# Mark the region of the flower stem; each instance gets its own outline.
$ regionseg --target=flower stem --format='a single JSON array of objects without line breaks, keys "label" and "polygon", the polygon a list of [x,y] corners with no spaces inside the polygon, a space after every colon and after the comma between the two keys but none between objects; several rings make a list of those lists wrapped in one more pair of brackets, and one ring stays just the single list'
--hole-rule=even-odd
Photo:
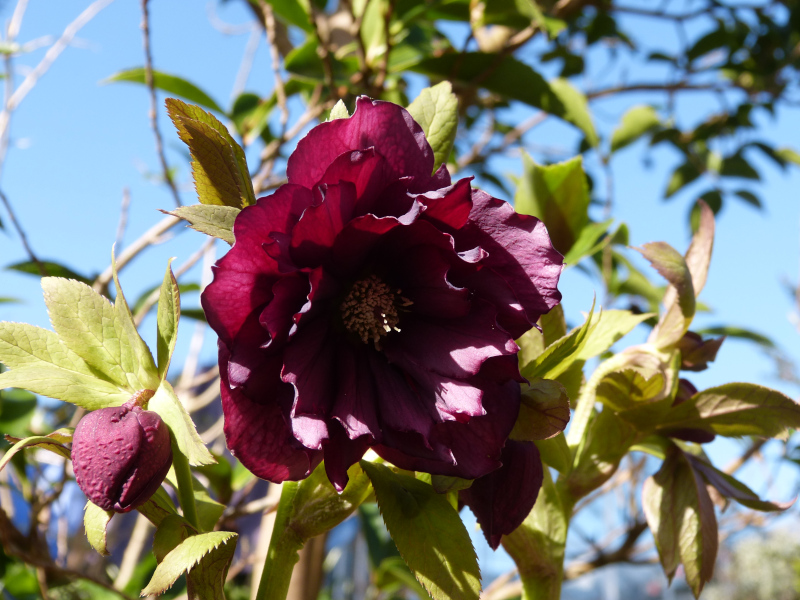
[{"label": "flower stem", "polygon": [[178,496],[184,517],[197,531],[201,531],[198,520],[193,485],[193,481],[189,463],[187,457],[182,453],[173,439],[172,443],[173,455],[173,467],[175,472],[178,485]]},{"label": "flower stem", "polygon": [[255,600],[285,600],[287,596],[294,566],[299,561],[299,552],[304,544],[304,540],[288,525],[292,514],[294,499],[300,485],[296,482],[286,481],[283,485],[269,547]]}]

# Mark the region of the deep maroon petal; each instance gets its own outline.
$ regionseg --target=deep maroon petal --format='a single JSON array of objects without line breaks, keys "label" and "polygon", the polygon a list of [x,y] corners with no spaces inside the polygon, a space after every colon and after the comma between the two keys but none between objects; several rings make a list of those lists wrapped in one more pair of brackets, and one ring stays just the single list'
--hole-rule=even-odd
[{"label": "deep maroon petal", "polygon": [[488,257],[481,261],[485,268],[490,268],[506,281],[520,301],[532,325],[560,301],[561,295],[556,286],[563,266],[563,258],[553,247],[543,223],[535,217],[517,214],[507,202],[493,198],[480,190],[472,190],[473,207],[468,223],[454,234],[457,250],[466,250],[478,246],[488,252]]},{"label": "deep maroon petal", "polygon": [[355,150],[346,152],[339,156],[330,164],[318,184],[338,184],[342,182],[348,182],[354,185],[358,202],[356,214],[361,215],[366,214],[379,198],[386,187],[394,181],[393,177],[387,175],[385,171],[385,159],[372,148],[364,150]]},{"label": "deep maroon petal", "polygon": [[[390,438],[389,433],[384,431],[384,444],[372,447],[377,453],[400,468],[471,479],[481,477],[500,467],[501,449],[518,415],[520,398],[520,386],[515,381],[500,385],[478,379],[473,383],[483,390],[483,405],[487,412],[485,416],[472,418],[468,423],[449,421],[438,424],[427,438],[428,446],[419,443],[419,438],[409,434],[402,436],[395,434]],[[451,458],[433,457],[434,450],[447,448]]]},{"label": "deep maroon petal", "polygon": [[322,200],[318,204],[308,207],[292,230],[290,246],[292,262],[301,267],[317,267],[324,261],[337,237],[347,223],[351,221],[357,198],[355,186],[347,181],[340,184],[319,186],[316,190],[322,194]]},{"label": "deep maroon petal", "polygon": [[402,296],[412,303],[407,309],[417,314],[433,317],[451,318],[462,317],[468,314],[471,308],[469,289],[454,286],[448,280],[447,275],[451,268],[451,261],[447,260],[439,248],[430,246],[416,246],[403,253],[392,265],[392,280],[401,291]]},{"label": "deep maroon petal", "polygon": [[257,402],[251,399],[241,391],[229,387],[226,374],[227,369],[222,368],[227,358],[227,350],[220,345],[221,398],[224,415],[224,430],[228,447],[247,469],[259,477],[276,483],[288,480],[298,480],[307,476],[322,459],[322,452],[309,449],[298,442],[287,423],[281,403],[291,403],[292,390],[290,385],[283,385],[278,396],[263,397]]},{"label": "deep maroon petal", "polygon": [[465,225],[472,209],[472,200],[470,183],[471,178],[460,180],[454,185],[415,196],[426,208],[424,215],[424,219],[432,221],[441,226],[454,229],[459,229]]},{"label": "deep maroon petal", "polygon": [[235,242],[233,248],[213,267],[214,279],[206,288],[200,299],[209,323],[223,341],[229,344],[253,310],[264,305],[272,298],[271,286],[281,271],[275,258],[264,251],[263,245],[271,241],[270,233],[286,233],[312,200],[312,192],[298,186],[284,185],[271,196],[259,199],[256,205],[245,208],[237,217],[234,227]]},{"label": "deep maroon petal", "polygon": [[336,388],[335,358],[338,351],[337,340],[322,317],[311,321],[300,327],[285,351],[282,380],[294,386],[295,394],[292,415],[328,416],[335,398]]},{"label": "deep maroon petal", "polygon": [[401,333],[387,337],[384,349],[388,359],[401,364],[413,364],[430,371],[449,377],[464,379],[477,374],[485,361],[490,357],[516,354],[518,348],[509,334],[496,325],[496,310],[485,302],[475,302],[469,316],[451,319],[437,319],[409,316],[401,321]]},{"label": "deep maroon petal", "polygon": [[406,373],[386,361],[385,357],[372,352],[369,356],[369,367],[380,386],[378,400],[380,420],[384,431],[389,429],[401,432],[415,432],[421,434],[424,440],[436,423],[442,420],[435,408],[430,396],[423,397],[423,391],[418,383]]},{"label": "deep maroon petal", "polygon": [[368,354],[377,352],[365,344],[353,345],[343,343],[337,349],[336,398],[330,415],[341,423],[348,437],[353,440],[362,436],[368,435],[375,439],[380,439],[380,429],[377,413],[378,400],[376,382],[371,371]]},{"label": "deep maroon petal", "polygon": [[503,536],[511,533],[522,523],[532,509],[543,482],[543,467],[538,449],[533,442],[520,442],[508,440],[502,454],[502,467],[474,481],[471,487],[459,492],[459,499],[469,506],[476,518],[489,544],[493,549],[497,549]]},{"label": "deep maroon petal", "polygon": [[328,268],[337,275],[343,278],[349,277],[362,270],[364,265],[370,258],[372,251],[386,233],[404,224],[400,219],[393,217],[376,217],[372,215],[367,215],[356,218],[347,225],[337,239],[332,250]]},{"label": "deep maroon petal", "polygon": [[301,310],[307,301],[307,297],[310,291],[310,285],[307,277],[293,276],[288,276],[280,279],[273,285],[273,298],[260,314],[259,323],[269,335],[269,340],[263,345],[273,351],[285,344],[293,327],[295,315]]},{"label": "deep maroon petal", "polygon": [[347,472],[350,467],[361,459],[370,445],[371,436],[365,436],[352,440],[337,421],[331,421],[330,436],[324,444],[326,474],[337,491],[341,492],[347,484],[349,479]]},{"label": "deep maroon petal", "polygon": [[321,124],[310,131],[298,144],[288,161],[287,174],[289,182],[311,188],[321,180],[328,167],[339,155],[351,150],[364,150],[374,147],[386,160],[387,171],[392,179],[411,176],[420,182],[429,182],[434,167],[432,151],[421,128],[404,108],[390,103],[371,100],[365,97],[359,97],[353,116],[347,119],[338,119]]}]

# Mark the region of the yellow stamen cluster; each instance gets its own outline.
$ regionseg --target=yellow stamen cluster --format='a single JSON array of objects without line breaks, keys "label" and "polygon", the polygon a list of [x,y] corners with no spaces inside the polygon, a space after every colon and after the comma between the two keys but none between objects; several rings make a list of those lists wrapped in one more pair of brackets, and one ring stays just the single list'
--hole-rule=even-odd
[{"label": "yellow stamen cluster", "polygon": [[374,274],[355,283],[340,307],[345,328],[356,335],[365,343],[372,341],[378,350],[380,339],[392,331],[401,331],[398,327],[399,321],[398,306],[409,306],[411,301],[399,295],[401,290],[394,290]]}]

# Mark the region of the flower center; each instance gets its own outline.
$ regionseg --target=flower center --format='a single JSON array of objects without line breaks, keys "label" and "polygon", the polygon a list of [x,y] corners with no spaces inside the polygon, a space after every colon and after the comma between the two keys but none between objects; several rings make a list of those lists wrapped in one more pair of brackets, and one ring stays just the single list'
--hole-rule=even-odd
[{"label": "flower center", "polygon": [[380,349],[379,340],[393,331],[401,331],[398,327],[399,321],[398,309],[413,304],[409,299],[400,296],[401,290],[394,290],[376,275],[372,275],[356,282],[340,306],[343,322],[346,329],[360,338],[365,344],[371,340],[375,345],[376,349]]}]

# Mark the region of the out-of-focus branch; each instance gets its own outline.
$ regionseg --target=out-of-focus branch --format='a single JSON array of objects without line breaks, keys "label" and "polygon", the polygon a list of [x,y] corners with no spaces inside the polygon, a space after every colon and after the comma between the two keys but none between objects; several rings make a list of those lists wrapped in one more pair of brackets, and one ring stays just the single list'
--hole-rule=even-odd
[{"label": "out-of-focus branch", "polygon": [[732,461],[725,467],[724,472],[729,475],[733,475],[737,471],[751,458],[760,451],[760,449],[770,440],[767,438],[755,438],[744,452],[738,457]]},{"label": "out-of-focus branch", "polygon": [[[179,278],[195,265],[215,242],[215,238],[211,237],[203,244],[203,246],[192,255],[177,269],[173,272],[177,280]],[[134,317],[135,323],[138,327],[158,300],[160,295],[160,289],[155,289],[146,299],[142,307]]]},{"label": "out-of-focus branch", "polygon": [[[116,259],[117,269],[120,270],[146,248],[153,244],[158,242],[159,238],[167,231],[179,223],[181,219],[171,216],[167,216],[148,230],[138,239],[122,252]],[[108,285],[112,278],[112,267],[109,265],[96,279],[93,284],[94,289],[99,292],[105,289]]]},{"label": "out-of-focus branch", "polygon": [[122,248],[122,241],[127,227],[130,204],[131,197],[130,194],[130,190],[127,186],[123,188],[121,208],[117,231],[115,239],[115,248],[118,249]]},{"label": "out-of-focus branch", "polygon": [[145,59],[145,79],[150,98],[150,107],[149,116],[152,130],[155,138],[156,150],[161,166],[164,179],[171,191],[176,206],[181,206],[181,199],[167,162],[164,150],[163,140],[158,123],[158,113],[157,96],[154,82],[149,19],[149,0],[142,0],[141,4],[142,12],[142,19],[143,43]]},{"label": "out-of-focus branch", "polygon": [[286,97],[284,83],[280,70],[281,66],[281,60],[277,44],[276,29],[276,23],[272,7],[268,4],[264,4],[263,8],[264,20],[264,24],[270,49],[277,101],[281,114],[280,120],[281,128],[281,136],[284,135],[288,124],[289,114]]},{"label": "out-of-focus branch", "polygon": [[[73,21],[65,28],[61,36],[48,50],[42,59],[7,100],[0,115],[0,137],[6,137],[11,114],[71,42],[80,29],[90,22],[98,13],[110,4],[114,0],[97,0],[90,5]],[[19,3],[12,19],[12,24],[16,28],[13,32],[16,36],[24,9],[24,4],[21,8]],[[0,166],[4,162],[4,153],[0,158]],[[10,34],[13,28],[9,27]]]},{"label": "out-of-focus branch", "polygon": [[43,264],[34,252],[28,241],[26,234],[15,214],[15,213],[6,195],[0,190],[0,198],[8,214],[10,219],[20,238],[22,244],[31,261],[32,261],[37,265],[40,275],[45,276],[48,274]]}]

